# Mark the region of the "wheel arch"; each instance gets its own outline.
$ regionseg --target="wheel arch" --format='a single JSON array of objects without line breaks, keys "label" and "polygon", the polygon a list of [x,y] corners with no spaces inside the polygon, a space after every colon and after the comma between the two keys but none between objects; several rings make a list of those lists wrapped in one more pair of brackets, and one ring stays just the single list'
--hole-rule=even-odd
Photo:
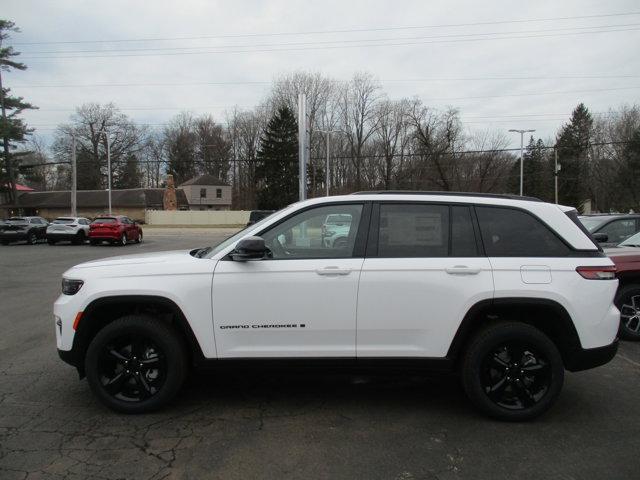
[{"label": "wheel arch", "polygon": [[148,315],[160,322],[166,322],[172,324],[181,335],[186,344],[190,362],[193,364],[198,363],[204,358],[202,351],[195,335],[181,308],[172,300],[166,297],[153,295],[119,295],[99,298],[92,301],[84,310],[76,331],[74,337],[72,349],[73,353],[73,362],[82,377],[84,376],[84,359],[88,346],[97,333],[105,326],[115,320],[129,314],[143,314]]},{"label": "wheel arch", "polygon": [[478,331],[488,324],[503,321],[517,321],[531,325],[539,329],[552,340],[559,350],[565,364],[569,363],[571,355],[575,350],[581,348],[580,339],[570,315],[564,307],[554,300],[522,297],[509,297],[483,300],[475,304],[467,311],[455,335],[446,356],[455,360],[459,359],[464,348],[474,335]]}]

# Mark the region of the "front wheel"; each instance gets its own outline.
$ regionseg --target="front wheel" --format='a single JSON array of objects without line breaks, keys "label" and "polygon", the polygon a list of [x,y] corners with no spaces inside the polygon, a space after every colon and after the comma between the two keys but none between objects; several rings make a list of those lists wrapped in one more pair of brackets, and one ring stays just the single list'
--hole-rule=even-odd
[{"label": "front wheel", "polygon": [[620,311],[620,319],[619,336],[625,340],[640,341],[640,285],[624,285],[616,295],[614,303]]},{"label": "front wheel", "polygon": [[123,233],[118,242],[119,247],[120,246],[124,246],[127,244],[127,240],[126,235],[127,234]]},{"label": "front wheel", "polygon": [[541,331],[529,325],[516,322],[505,322],[493,325],[480,331],[469,344],[463,358],[461,368],[462,379],[465,392],[474,405],[485,414],[501,420],[514,421],[521,421],[533,419],[548,410],[556,400],[562,388],[564,377],[564,367],[560,353],[554,343]]},{"label": "front wheel", "polygon": [[141,232],[139,232],[137,237],[135,241],[136,244],[142,243],[143,239],[143,233]]},{"label": "front wheel", "polygon": [[167,404],[178,392],[185,378],[187,369],[186,351],[182,340],[174,328],[160,320],[144,315],[132,315],[118,319],[100,330],[88,347],[85,363],[86,375],[91,389],[103,404],[116,411],[133,414],[155,410]]},{"label": "front wheel", "polygon": [[35,232],[29,232],[29,233],[27,237],[27,243],[30,245],[35,245],[37,242],[37,236]]}]

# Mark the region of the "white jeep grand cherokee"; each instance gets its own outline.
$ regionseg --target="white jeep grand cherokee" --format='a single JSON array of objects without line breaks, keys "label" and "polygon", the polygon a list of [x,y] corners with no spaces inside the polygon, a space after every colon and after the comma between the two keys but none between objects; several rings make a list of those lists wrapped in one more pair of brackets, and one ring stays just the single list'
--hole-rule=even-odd
[{"label": "white jeep grand cherokee", "polygon": [[[177,393],[189,369],[204,365],[265,367],[271,365],[317,365],[458,371],[468,397],[482,412],[501,419],[522,420],[535,417],[551,407],[561,391],[565,369],[574,371],[595,367],[611,360],[616,353],[619,312],[613,304],[617,283],[614,266],[579,223],[574,209],[521,197],[481,194],[373,192],[308,200],[290,206],[253,225],[216,246],[194,250],[114,257],[80,264],[63,273],[63,292],[54,305],[58,351],[63,360],[75,366],[101,401],[117,411],[132,413],[148,411],[166,404]],[[322,225],[331,214],[351,216],[347,242],[323,243]]]}]

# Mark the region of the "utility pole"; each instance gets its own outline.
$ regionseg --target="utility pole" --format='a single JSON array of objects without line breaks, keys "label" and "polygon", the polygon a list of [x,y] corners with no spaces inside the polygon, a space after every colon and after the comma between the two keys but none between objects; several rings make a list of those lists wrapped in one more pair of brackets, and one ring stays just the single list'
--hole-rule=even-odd
[{"label": "utility pole", "polygon": [[535,132],[535,130],[526,130],[510,129],[509,132],[513,132],[520,133],[521,137],[520,158],[520,191],[519,195],[523,197],[523,139],[524,133]]},{"label": "utility pole", "polygon": [[75,134],[72,134],[72,139],[71,162],[72,175],[71,194],[71,214],[73,217],[77,216],[77,174],[76,151],[76,139]]}]

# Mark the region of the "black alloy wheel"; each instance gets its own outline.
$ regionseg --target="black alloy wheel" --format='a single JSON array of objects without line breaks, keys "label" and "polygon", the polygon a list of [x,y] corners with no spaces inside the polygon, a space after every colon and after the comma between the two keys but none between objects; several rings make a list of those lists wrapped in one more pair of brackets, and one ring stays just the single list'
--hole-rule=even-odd
[{"label": "black alloy wheel", "polygon": [[35,232],[29,232],[28,235],[27,239],[27,243],[30,245],[35,245],[37,242],[37,236]]},{"label": "black alloy wheel", "polygon": [[469,343],[463,357],[461,364],[462,383],[468,397],[476,407],[488,415],[501,420],[514,421],[521,421],[533,419],[548,410],[556,400],[562,388],[564,377],[564,367],[561,355],[556,346],[545,334],[533,326],[518,322],[499,322],[480,330]]},{"label": "black alloy wheel", "polygon": [[622,339],[634,341],[640,341],[640,285],[629,285],[621,287],[614,302],[620,311],[620,320],[619,335]]},{"label": "black alloy wheel", "polygon": [[98,363],[98,372],[102,387],[116,399],[129,402],[139,402],[147,399],[158,393],[166,379],[167,368],[165,355],[157,345],[143,336],[125,335],[116,338],[104,345]]},{"label": "black alloy wheel", "polygon": [[541,354],[533,348],[517,341],[513,341],[504,344],[489,352],[485,357],[482,368],[482,386],[485,393],[493,402],[502,407],[511,410],[522,410],[537,404],[549,390],[551,383],[551,372],[549,361]]},{"label": "black alloy wheel", "polygon": [[160,408],[173,398],[180,388],[186,375],[187,364],[184,343],[173,327],[163,321],[144,315],[131,315],[116,320],[104,327],[91,342],[86,354],[85,367],[88,381],[92,390],[103,403],[114,410],[126,413],[140,413]]}]

